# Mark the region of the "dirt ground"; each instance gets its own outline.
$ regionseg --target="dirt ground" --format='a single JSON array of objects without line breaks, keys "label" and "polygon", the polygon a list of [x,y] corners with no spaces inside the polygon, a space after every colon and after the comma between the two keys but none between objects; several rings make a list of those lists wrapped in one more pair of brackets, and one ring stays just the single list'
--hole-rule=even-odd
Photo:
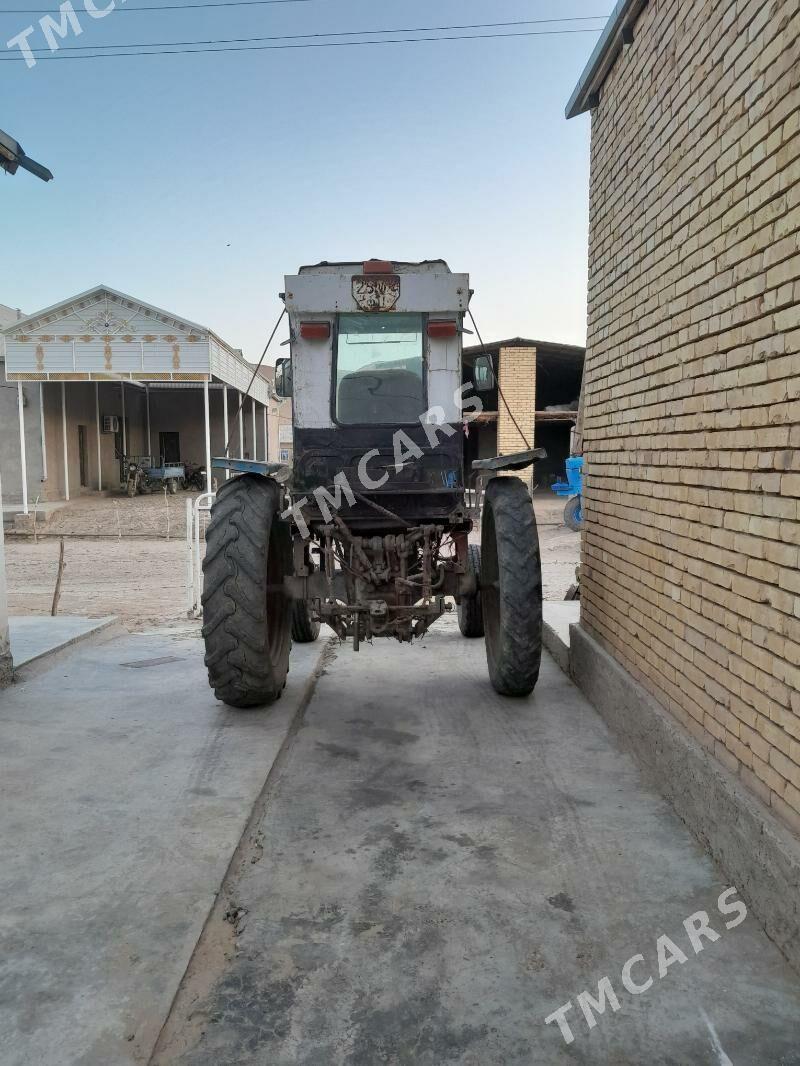
[{"label": "dirt ground", "polygon": [[79,496],[64,506],[53,509],[46,521],[37,523],[37,531],[44,536],[99,536],[172,538],[185,536],[187,500],[194,500],[199,493],[179,491],[176,495],[161,492],[129,498],[124,494]]},{"label": "dirt ground", "polygon": [[[57,512],[36,544],[32,539],[9,536],[5,544],[10,613],[19,615],[50,613],[58,566],[59,534],[65,534],[65,568],[58,613],[97,617],[113,614],[132,631],[158,624],[178,624],[186,619],[187,552],[185,538],[185,500],[189,494],[182,493],[172,498],[140,497],[134,500],[81,499]],[[579,554],[579,536],[562,525],[563,500],[538,494],[535,501],[542,555],[545,600],[561,600],[573,582]],[[115,537],[118,517],[123,534]],[[168,515],[170,540],[166,540]]]}]

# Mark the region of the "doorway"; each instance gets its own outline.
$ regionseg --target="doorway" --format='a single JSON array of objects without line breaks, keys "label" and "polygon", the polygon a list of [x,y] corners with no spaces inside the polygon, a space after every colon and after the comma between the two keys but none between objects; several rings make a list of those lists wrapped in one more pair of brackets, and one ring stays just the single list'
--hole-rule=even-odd
[{"label": "doorway", "polygon": [[78,430],[79,469],[80,485],[83,488],[88,487],[87,466],[87,435],[85,426],[79,424]]},{"label": "doorway", "polygon": [[180,453],[179,432],[159,432],[159,449],[160,455],[164,463],[168,464],[180,462]]}]

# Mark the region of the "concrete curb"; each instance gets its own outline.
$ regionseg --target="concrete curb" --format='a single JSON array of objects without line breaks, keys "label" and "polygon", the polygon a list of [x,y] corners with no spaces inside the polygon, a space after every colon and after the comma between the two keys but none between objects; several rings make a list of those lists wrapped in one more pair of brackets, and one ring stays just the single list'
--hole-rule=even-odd
[{"label": "concrete curb", "polygon": [[14,661],[14,676],[19,675],[30,667],[41,664],[44,660],[76,645],[92,639],[112,627],[117,626],[118,620],[117,616],[111,615],[96,620],[97,624],[79,633],[73,635],[19,662]]},{"label": "concrete curb", "polygon": [[542,644],[565,674],[570,675],[570,649],[553,627],[544,618],[542,629]]},{"label": "concrete curb", "polygon": [[577,599],[570,601],[545,601],[543,605],[543,618],[542,639],[544,646],[554,659],[560,668],[569,676],[570,670],[570,625],[578,622],[580,618],[580,603]]},{"label": "concrete curb", "polygon": [[253,802],[239,840],[231,855],[225,874],[215,892],[198,938],[193,947],[181,979],[177,985],[161,1024],[149,1047],[140,1049],[148,1066],[155,1066],[165,1048],[173,1038],[170,1027],[177,1016],[181,1020],[189,1017],[190,1007],[186,1004],[199,997],[194,985],[210,981],[225,965],[226,947],[218,932],[220,928],[227,930],[231,928],[226,922],[226,913],[234,893],[234,887],[253,847],[257,828],[265,814],[271,792],[282,771],[320,679],[339,645],[338,638],[331,636],[321,636],[319,651],[315,664],[306,680],[297,704],[287,724],[286,733],[272,762],[265,770],[264,782]]},{"label": "concrete curb", "polygon": [[793,967],[800,972],[800,845],[773,814],[671,717],[667,711],[579,624],[570,626],[569,671],[572,678],[622,744],[630,750],[652,784],[663,795],[737,888],[759,922]]}]

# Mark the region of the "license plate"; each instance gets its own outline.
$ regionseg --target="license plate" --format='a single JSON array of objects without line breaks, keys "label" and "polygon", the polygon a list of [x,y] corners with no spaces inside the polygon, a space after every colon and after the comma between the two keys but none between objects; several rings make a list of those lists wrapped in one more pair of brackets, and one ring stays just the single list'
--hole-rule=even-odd
[{"label": "license plate", "polygon": [[377,275],[373,276],[355,276],[352,280],[352,292],[355,303],[360,310],[368,312],[388,311],[394,308],[400,296],[400,277],[396,275]]}]

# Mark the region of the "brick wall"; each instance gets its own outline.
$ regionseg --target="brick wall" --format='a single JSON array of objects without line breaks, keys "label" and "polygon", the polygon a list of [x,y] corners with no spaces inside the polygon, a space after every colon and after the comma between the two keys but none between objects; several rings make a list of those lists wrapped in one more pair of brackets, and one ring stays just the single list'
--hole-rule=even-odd
[{"label": "brick wall", "polygon": [[716,757],[800,833],[800,11],[796,0],[655,0],[637,21],[634,41],[616,60],[593,116],[589,320],[583,427],[588,482],[582,577],[582,622]]},{"label": "brick wall", "polygon": [[[506,455],[525,450],[529,446],[534,447],[536,396],[536,347],[509,347],[500,348],[498,378],[505,402],[498,396],[497,455]],[[529,478],[532,471],[530,467],[514,473],[524,479]],[[527,443],[512,419],[508,407],[513,413],[514,418],[527,439]]]}]

